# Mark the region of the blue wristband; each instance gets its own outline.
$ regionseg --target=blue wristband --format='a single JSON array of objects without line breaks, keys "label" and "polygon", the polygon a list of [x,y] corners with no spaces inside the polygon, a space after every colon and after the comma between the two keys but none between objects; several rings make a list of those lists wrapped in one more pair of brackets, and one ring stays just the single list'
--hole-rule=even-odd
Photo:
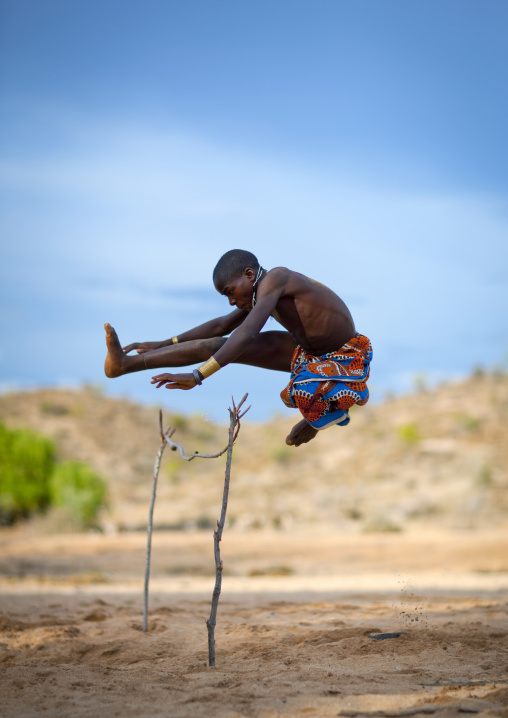
[{"label": "blue wristband", "polygon": [[197,384],[200,385],[202,384],[202,380],[199,374],[198,369],[193,369],[193,371],[192,372],[194,377]]}]

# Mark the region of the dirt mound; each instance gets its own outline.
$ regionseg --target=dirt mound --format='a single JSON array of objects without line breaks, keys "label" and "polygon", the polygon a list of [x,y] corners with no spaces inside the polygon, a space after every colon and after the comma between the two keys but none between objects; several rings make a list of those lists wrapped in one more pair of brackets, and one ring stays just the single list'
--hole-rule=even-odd
[{"label": "dirt mound", "polygon": [[[287,529],[310,524],[343,530],[388,532],[426,525],[461,529],[499,526],[506,522],[508,503],[508,376],[483,375],[458,383],[352,410],[352,422],[346,429],[332,428],[319,434],[312,443],[296,449],[283,444],[292,422],[284,420],[259,425],[245,421],[235,452],[229,511],[230,528],[239,530],[268,528]],[[27,426],[56,440],[60,457],[84,460],[109,480],[110,509],[103,517],[104,525],[116,528],[140,528],[145,525],[155,456],[158,446],[158,410],[115,399],[85,389],[81,391],[43,390],[0,396],[0,419],[11,427]],[[176,454],[166,450],[162,466],[155,517],[158,528],[208,528],[215,525],[222,487],[224,459],[186,463]],[[227,429],[198,417],[175,415],[166,417],[165,423],[177,426],[176,438],[188,451],[215,452],[227,444]]]}]

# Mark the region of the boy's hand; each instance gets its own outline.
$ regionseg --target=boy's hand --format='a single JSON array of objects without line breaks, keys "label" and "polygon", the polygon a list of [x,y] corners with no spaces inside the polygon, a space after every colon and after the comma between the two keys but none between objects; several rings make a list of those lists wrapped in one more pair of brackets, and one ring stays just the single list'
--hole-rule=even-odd
[{"label": "boy's hand", "polygon": [[160,348],[160,342],[143,342],[141,343],[132,343],[124,347],[122,347],[123,351],[127,354],[132,351],[136,350],[138,354],[154,350]]},{"label": "boy's hand", "polygon": [[159,388],[165,384],[167,389],[177,389],[188,390],[196,386],[196,381],[192,373],[173,374],[165,373],[159,375],[153,376],[151,382],[153,384],[157,384],[157,388]]}]

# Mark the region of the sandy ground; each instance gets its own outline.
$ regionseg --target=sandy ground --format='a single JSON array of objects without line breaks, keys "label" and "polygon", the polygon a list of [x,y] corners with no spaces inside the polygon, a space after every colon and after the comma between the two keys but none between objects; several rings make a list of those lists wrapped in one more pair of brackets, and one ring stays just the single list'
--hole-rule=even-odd
[{"label": "sandy ground", "polygon": [[[0,648],[1,716],[149,716],[254,718],[351,716],[462,715],[508,716],[508,532],[389,534],[367,535],[303,533],[225,533],[222,545],[225,573],[216,632],[217,668],[208,668],[206,625],[214,579],[210,533],[161,533],[154,536],[149,632],[142,633],[142,585],[145,537],[141,534],[37,537],[25,532],[4,532],[0,538],[1,558]],[[387,632],[402,634],[385,640],[370,637]]]}]

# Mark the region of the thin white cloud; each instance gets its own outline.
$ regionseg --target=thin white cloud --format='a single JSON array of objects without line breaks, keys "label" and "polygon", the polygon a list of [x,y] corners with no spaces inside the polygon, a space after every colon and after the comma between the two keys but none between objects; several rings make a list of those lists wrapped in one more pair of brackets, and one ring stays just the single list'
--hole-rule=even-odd
[{"label": "thin white cloud", "polygon": [[[186,319],[225,312],[229,308],[199,296],[178,296],[178,288],[211,289],[211,270],[222,253],[233,247],[252,248],[266,267],[285,264],[329,284],[351,304],[359,330],[373,335],[379,349],[379,365],[388,377],[390,358],[381,348],[397,337],[407,348],[407,376],[421,371],[424,364],[435,377],[450,369],[456,356],[460,367],[479,361],[483,352],[466,339],[488,343],[487,356],[502,355],[502,334],[508,297],[508,278],[498,273],[495,285],[489,280],[494,268],[507,263],[508,225],[505,208],[497,196],[422,192],[418,186],[376,186],[342,170],[334,174],[287,159],[261,156],[221,146],[177,132],[93,125],[85,133],[83,124],[75,130],[81,139],[73,145],[70,127],[65,146],[50,152],[41,147],[30,156],[6,159],[0,166],[0,180],[7,198],[2,224],[5,248],[1,271],[8,302],[21,308],[44,298],[58,304],[68,297],[85,312],[103,305],[121,318],[129,330],[134,310],[138,324],[144,312],[150,314],[150,325],[168,326],[169,307],[173,324],[183,331]],[[499,336],[494,343],[489,339],[495,326]],[[404,368],[396,367],[393,376],[403,377]]]},{"label": "thin white cloud", "polygon": [[[7,192],[24,198],[26,207],[45,200],[46,204],[23,218],[13,215],[11,225],[21,221],[30,233],[26,238],[31,246],[39,244],[41,235],[47,251],[64,251],[64,259],[95,260],[94,250],[119,263],[120,272],[134,260],[137,272],[145,273],[156,261],[164,263],[174,257],[176,266],[167,267],[176,281],[188,282],[188,271],[180,272],[191,246],[195,248],[193,262],[200,271],[200,253],[215,257],[232,245],[267,247],[272,257],[299,257],[294,244],[302,243],[306,249],[305,265],[318,268],[320,252],[332,252],[338,261],[354,262],[360,256],[377,259],[396,253],[387,264],[410,258],[421,260],[437,249],[461,263],[464,253],[470,254],[478,242],[484,247],[502,248],[508,226],[491,197],[421,194],[416,187],[392,188],[371,186],[350,175],[321,173],[315,168],[237,152],[176,133],[104,128],[78,153],[65,150],[0,164],[0,181]],[[208,281],[208,276],[198,275],[198,282]]]}]

